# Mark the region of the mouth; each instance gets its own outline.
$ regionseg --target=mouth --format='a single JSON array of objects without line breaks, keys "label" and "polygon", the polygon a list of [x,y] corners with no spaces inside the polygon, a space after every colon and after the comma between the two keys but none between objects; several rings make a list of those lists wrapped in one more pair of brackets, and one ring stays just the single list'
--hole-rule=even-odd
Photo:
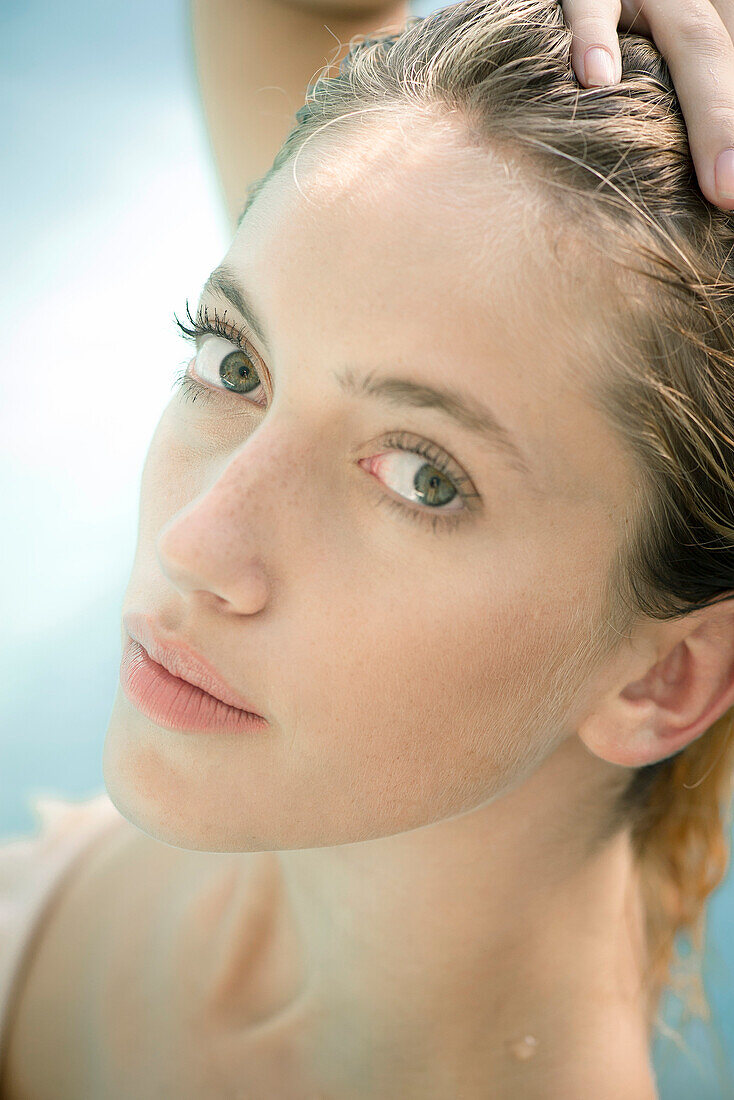
[{"label": "mouth", "polygon": [[130,638],[140,646],[149,658],[172,676],[193,686],[222,704],[265,721],[264,716],[239,692],[232,688],[213,666],[187,642],[166,633],[152,623],[148,616],[129,611],[123,617],[123,624]]},{"label": "mouth", "polygon": [[269,725],[265,719],[253,713],[231,706],[186,680],[172,674],[150,656],[141,643],[129,637],[121,659],[120,672],[120,684],[128,700],[140,713],[160,727],[179,732],[199,731],[213,733],[250,733],[260,731]]}]

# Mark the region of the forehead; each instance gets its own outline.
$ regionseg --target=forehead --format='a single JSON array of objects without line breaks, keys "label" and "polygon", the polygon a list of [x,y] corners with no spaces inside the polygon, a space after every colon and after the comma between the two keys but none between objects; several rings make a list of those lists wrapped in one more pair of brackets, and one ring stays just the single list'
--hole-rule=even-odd
[{"label": "forehead", "polygon": [[563,234],[526,171],[491,150],[463,145],[448,128],[418,126],[418,134],[404,120],[309,143],[295,165],[288,163],[261,190],[238,231],[226,258],[264,318],[270,342],[282,353],[334,367],[354,363],[445,386],[453,380],[494,407],[542,473],[543,491],[600,499],[622,505],[633,467],[619,440],[586,395],[586,386],[598,369],[604,336],[599,304],[603,274],[564,258]]}]

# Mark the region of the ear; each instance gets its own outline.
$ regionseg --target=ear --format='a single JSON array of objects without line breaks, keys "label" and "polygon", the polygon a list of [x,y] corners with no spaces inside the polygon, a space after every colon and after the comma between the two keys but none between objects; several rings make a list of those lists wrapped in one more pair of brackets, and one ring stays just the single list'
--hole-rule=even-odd
[{"label": "ear", "polygon": [[705,732],[734,702],[734,599],[728,599],[682,618],[662,623],[647,621],[641,639],[619,651],[612,667],[607,669],[606,683],[577,728],[577,734],[591,752],[608,762],[634,767],[651,764],[674,754]]}]

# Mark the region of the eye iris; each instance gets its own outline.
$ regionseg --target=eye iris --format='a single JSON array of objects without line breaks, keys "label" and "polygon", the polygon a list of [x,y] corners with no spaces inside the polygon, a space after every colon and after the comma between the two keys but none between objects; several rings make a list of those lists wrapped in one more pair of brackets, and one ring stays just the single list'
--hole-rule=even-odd
[{"label": "eye iris", "polygon": [[238,350],[230,353],[222,359],[219,369],[220,378],[227,387],[241,393],[249,392],[259,386],[259,379],[253,365],[242,350]]},{"label": "eye iris", "polygon": [[[428,504],[445,504],[454,498],[457,494],[456,488],[434,467],[428,464],[423,464],[415,474],[413,486],[418,496]],[[424,471],[429,471],[428,475]]]}]

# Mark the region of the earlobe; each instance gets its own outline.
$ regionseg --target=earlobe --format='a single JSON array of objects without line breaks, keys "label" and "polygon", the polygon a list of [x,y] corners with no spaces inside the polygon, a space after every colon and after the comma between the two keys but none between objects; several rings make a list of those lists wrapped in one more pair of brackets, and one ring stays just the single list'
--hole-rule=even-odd
[{"label": "earlobe", "polygon": [[734,703],[734,602],[727,600],[680,620],[656,624],[656,652],[663,654],[638,677],[629,678],[620,686],[619,680],[600,697],[595,708],[579,725],[577,733],[589,750],[611,763],[637,767],[653,763],[675,754],[711,727]]}]

